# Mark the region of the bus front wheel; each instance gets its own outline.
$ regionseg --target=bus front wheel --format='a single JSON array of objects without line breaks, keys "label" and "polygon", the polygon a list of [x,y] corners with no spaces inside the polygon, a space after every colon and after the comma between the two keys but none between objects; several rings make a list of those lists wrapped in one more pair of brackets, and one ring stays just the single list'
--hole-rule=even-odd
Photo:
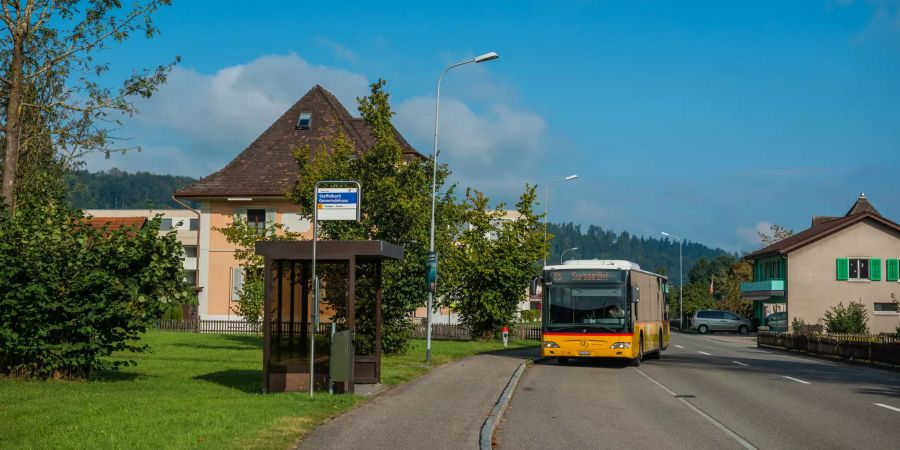
[{"label": "bus front wheel", "polygon": [[641,334],[639,341],[639,352],[637,358],[634,359],[632,363],[634,367],[639,367],[644,356],[643,347],[644,349],[644,341],[643,334]]}]

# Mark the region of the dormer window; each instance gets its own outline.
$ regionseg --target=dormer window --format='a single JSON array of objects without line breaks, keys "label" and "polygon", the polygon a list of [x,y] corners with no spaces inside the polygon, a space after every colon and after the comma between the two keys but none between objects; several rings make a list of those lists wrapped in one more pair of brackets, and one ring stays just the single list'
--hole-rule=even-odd
[{"label": "dormer window", "polygon": [[309,130],[311,125],[311,119],[312,115],[311,112],[301,112],[298,119],[296,128],[299,130]]}]

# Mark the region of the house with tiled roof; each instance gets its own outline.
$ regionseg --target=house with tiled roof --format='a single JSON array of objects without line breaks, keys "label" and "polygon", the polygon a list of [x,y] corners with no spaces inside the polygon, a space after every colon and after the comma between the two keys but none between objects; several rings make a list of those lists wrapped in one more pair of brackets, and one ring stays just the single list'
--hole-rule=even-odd
[{"label": "house with tiled roof", "polygon": [[[872,332],[894,332],[900,320],[898,305],[900,296],[900,224],[883,217],[864,194],[861,194],[844,216],[814,216],[809,228],[747,255],[744,259],[753,264],[753,281],[741,284],[741,297],[754,301],[754,314],[762,325],[775,325],[779,328],[787,327],[796,317],[808,324],[817,324],[824,316],[826,311],[839,303],[862,302],[869,314],[869,327]],[[766,317],[773,318],[772,311],[784,311],[777,324],[766,324]]]},{"label": "house with tiled roof", "polygon": [[[204,319],[240,319],[230,310],[243,281],[242,269],[234,258],[235,246],[227,242],[223,234],[215,229],[227,227],[237,215],[260,227],[278,224],[311,240],[312,231],[310,222],[300,216],[298,206],[287,199],[286,195],[294,186],[298,178],[298,169],[292,151],[309,146],[311,151],[327,151],[335,136],[342,134],[348,138],[358,154],[364,152],[376,144],[373,133],[363,119],[352,116],[333,94],[317,84],[286,111],[230,162],[221,169],[174,193],[175,198],[197,202],[200,212],[199,225],[197,281],[200,289],[198,297],[198,315]],[[395,137],[404,150],[404,159],[423,158],[395,129]]]}]

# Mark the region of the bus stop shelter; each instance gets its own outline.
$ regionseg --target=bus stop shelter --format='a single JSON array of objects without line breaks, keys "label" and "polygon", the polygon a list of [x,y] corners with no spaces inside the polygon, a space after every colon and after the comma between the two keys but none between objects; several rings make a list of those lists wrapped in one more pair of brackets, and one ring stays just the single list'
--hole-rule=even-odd
[{"label": "bus stop shelter", "polygon": [[[329,382],[328,377],[330,366],[330,332],[332,327],[344,331],[349,330],[353,339],[358,339],[357,328],[362,321],[367,325],[365,331],[372,339],[368,354],[358,355],[351,351],[350,376],[344,387],[345,392],[353,392],[355,383],[375,383],[380,382],[382,286],[382,264],[384,260],[398,260],[403,258],[404,252],[400,246],[382,241],[321,241],[317,242],[316,261],[320,282],[320,302],[319,313],[322,321],[318,330],[313,330],[314,304],[311,268],[313,241],[257,241],[256,253],[264,257],[263,364],[263,392],[303,391],[309,389],[309,370],[310,362],[309,345],[310,333],[315,334],[314,371],[316,389],[325,389]],[[357,286],[363,283],[365,306],[357,301]]]}]

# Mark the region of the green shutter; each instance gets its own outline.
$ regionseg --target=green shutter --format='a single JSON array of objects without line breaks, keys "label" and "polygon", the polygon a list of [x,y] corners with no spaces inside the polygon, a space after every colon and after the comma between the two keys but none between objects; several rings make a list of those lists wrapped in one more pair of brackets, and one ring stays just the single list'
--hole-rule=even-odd
[{"label": "green shutter", "polygon": [[900,260],[896,259],[886,259],[886,281],[898,281],[900,278]]},{"label": "green shutter", "polygon": [[844,281],[848,280],[849,274],[849,258],[837,258],[836,263],[836,277],[838,281]]},{"label": "green shutter", "polygon": [[881,281],[882,277],[881,263],[881,259],[872,258],[870,259],[869,272],[869,279],[872,281]]}]

